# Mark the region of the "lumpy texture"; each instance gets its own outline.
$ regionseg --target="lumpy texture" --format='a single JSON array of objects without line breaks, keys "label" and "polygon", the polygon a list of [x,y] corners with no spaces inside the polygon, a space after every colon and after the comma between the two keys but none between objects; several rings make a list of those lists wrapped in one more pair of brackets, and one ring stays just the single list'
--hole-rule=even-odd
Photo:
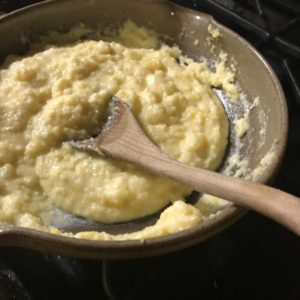
[{"label": "lumpy texture", "polygon": [[[161,45],[153,33],[128,22],[113,40],[88,40],[60,46],[48,45],[39,46],[26,57],[8,58],[0,72],[0,221],[7,223],[47,230],[43,220],[45,215],[55,207],[88,219],[109,223],[131,220],[153,213],[173,202],[183,199],[191,193],[191,189],[174,181],[159,177],[131,164],[111,159],[76,151],[69,146],[66,141],[88,138],[101,132],[101,128],[111,96],[115,95],[128,103],[145,132],[158,147],[172,158],[199,168],[216,169],[221,161],[227,144],[228,130],[227,118],[221,105],[212,91],[212,86],[220,86],[230,93],[235,90],[234,75],[226,69],[223,59],[216,66],[216,71],[211,71],[205,61],[200,63],[184,57],[179,48]],[[180,207],[183,216],[196,209],[180,200],[175,209],[167,211],[177,211]],[[196,213],[189,226],[183,218],[184,227],[178,226],[177,231],[191,227],[202,219],[200,213]],[[163,235],[164,230],[158,229],[156,235]],[[156,236],[151,228],[151,237]],[[86,233],[78,236],[84,237]]]}]

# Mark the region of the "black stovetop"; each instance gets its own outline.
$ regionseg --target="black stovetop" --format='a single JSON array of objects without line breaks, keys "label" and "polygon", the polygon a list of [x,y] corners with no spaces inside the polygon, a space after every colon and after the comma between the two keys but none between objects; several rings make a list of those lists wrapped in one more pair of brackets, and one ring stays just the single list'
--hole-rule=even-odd
[{"label": "black stovetop", "polygon": [[[103,261],[74,260],[58,256],[50,256],[28,250],[9,248],[0,249],[0,299],[20,300],[59,299],[198,299],[208,300],[273,299],[300,300],[300,243],[297,237],[273,222],[251,211],[242,220],[216,236],[200,244],[181,251],[157,257],[136,260],[115,262]],[[283,86],[288,101],[290,130],[286,155],[274,186],[300,197],[300,19],[300,0],[174,0],[174,2],[209,13],[222,23],[239,33],[252,43],[267,59],[273,67]],[[37,1],[0,0],[0,11],[9,11]]]}]

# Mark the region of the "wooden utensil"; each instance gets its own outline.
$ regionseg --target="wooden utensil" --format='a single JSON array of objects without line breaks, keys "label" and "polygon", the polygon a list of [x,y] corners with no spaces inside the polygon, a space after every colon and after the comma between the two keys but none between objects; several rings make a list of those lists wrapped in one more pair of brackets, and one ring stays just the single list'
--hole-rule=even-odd
[{"label": "wooden utensil", "polygon": [[294,196],[274,188],[240,179],[231,177],[215,172],[189,166],[180,162],[171,159],[154,145],[144,133],[131,111],[127,103],[118,99],[113,96],[112,103],[112,114],[99,136],[87,140],[68,142],[71,146],[80,150],[97,152],[99,154],[127,161],[143,167],[159,175],[174,179],[191,187],[195,190],[200,192],[209,194],[229,200],[236,204],[247,207],[260,213],[276,221],[300,236],[300,198]]}]

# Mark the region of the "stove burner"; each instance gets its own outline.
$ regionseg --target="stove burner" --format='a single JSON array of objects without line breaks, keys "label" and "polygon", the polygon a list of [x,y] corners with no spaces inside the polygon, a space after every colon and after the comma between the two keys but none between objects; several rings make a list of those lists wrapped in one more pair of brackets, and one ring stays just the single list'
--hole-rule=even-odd
[{"label": "stove burner", "polygon": [[[192,299],[226,300],[279,299],[294,300],[299,299],[300,289],[299,283],[300,277],[300,244],[298,238],[283,228],[261,216],[251,212],[234,226],[199,245],[177,252],[162,256],[131,261],[115,262],[102,262],[74,260],[56,256],[48,256],[28,250],[7,248],[0,249],[0,300],[66,299],[122,299]],[[272,66],[281,82],[288,101],[290,129],[286,155],[280,172],[275,182],[275,186],[296,195],[300,196],[300,161],[299,156],[300,148],[300,4],[298,0],[174,0],[173,2],[213,15],[217,20],[240,34],[256,47],[267,59]],[[0,11],[8,12],[23,6],[41,1],[27,0],[0,0]]]}]

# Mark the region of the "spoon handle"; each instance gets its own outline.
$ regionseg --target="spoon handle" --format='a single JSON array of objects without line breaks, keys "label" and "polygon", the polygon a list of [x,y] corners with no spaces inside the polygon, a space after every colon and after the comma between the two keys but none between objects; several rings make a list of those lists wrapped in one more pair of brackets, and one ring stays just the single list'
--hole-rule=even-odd
[{"label": "spoon handle", "polygon": [[141,129],[133,116],[130,112],[124,119],[124,123],[120,122],[117,126],[115,126],[107,137],[100,139],[96,146],[101,153],[112,157],[121,159],[141,166],[161,176],[162,175],[183,183],[198,191],[226,199],[236,204],[247,207],[260,213],[278,222],[300,236],[300,198],[294,196],[282,191],[257,183],[255,183],[214,172],[193,167],[171,159],[157,148],[148,138]]}]

